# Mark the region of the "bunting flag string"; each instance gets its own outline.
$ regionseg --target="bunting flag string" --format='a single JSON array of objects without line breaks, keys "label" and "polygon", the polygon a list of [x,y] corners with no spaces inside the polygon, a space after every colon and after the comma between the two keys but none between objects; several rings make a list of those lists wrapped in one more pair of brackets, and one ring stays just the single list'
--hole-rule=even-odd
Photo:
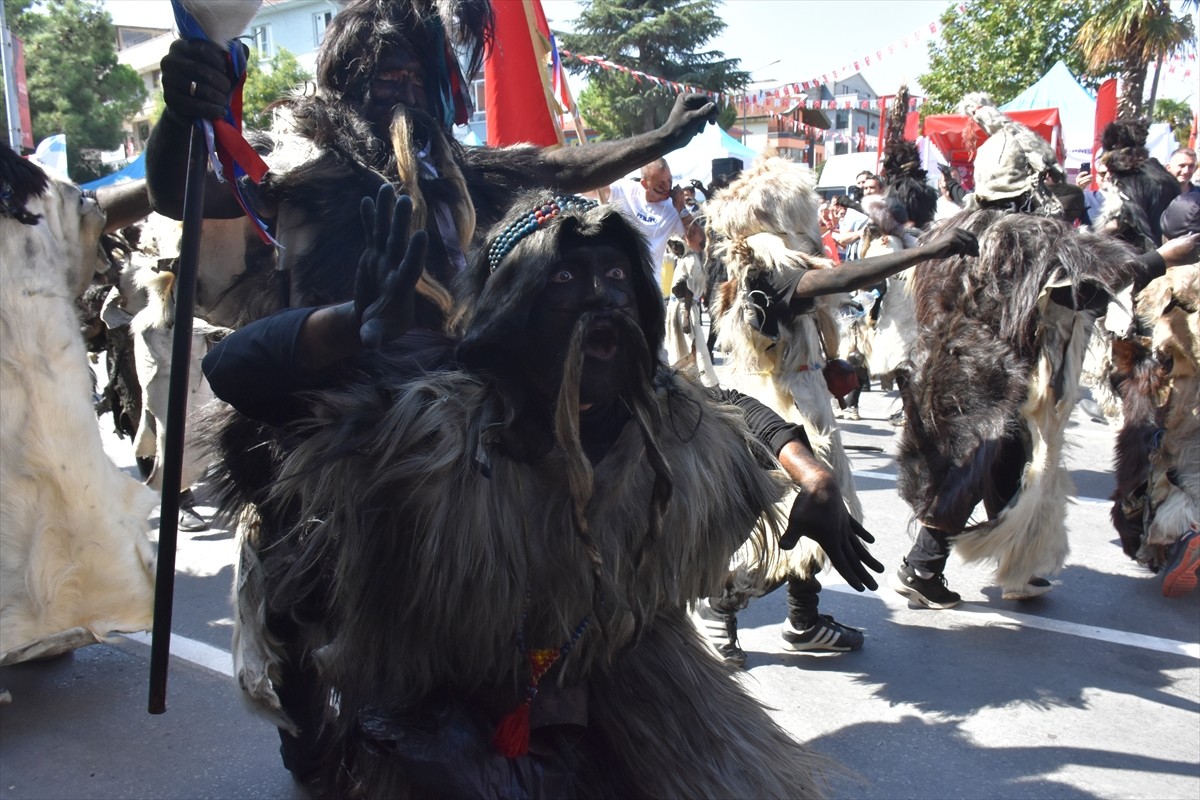
[{"label": "bunting flag string", "polygon": [[[936,20],[899,40],[850,62],[839,69],[830,69],[809,80],[788,83],[776,89],[729,96],[725,98],[734,104],[748,102],[769,107],[792,106],[794,102],[809,102],[800,108],[868,108],[867,101],[857,107],[847,101],[840,105],[833,101],[814,101],[803,97],[807,90],[825,85],[861,72],[865,68],[886,60],[902,49],[906,49],[939,35],[946,27]],[[679,92],[698,92],[720,100],[721,93],[674,81],[630,68],[598,56],[574,54],[560,49],[562,56],[600,67],[606,70],[616,70],[631,75],[637,83],[647,82]],[[960,14],[966,11],[966,3],[960,3],[955,7]]]}]

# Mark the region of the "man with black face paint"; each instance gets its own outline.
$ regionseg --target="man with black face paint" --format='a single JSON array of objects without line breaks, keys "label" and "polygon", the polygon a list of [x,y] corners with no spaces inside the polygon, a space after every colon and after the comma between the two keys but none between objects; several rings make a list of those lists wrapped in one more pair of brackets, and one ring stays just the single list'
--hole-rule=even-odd
[{"label": "man with black face paint", "polygon": [[[325,32],[318,56],[316,96],[286,100],[276,112],[273,128],[248,135],[271,169],[258,187],[246,186],[254,207],[281,246],[277,252],[251,235],[229,242],[229,226],[206,225],[204,253],[233,248],[246,266],[223,301],[228,315],[243,323],[282,307],[347,301],[353,288],[355,266],[364,246],[356,217],[358,201],[387,181],[414,200],[413,228],[429,232],[426,269],[418,289],[424,325],[439,326],[472,243],[506,210],[515,192],[542,186],[573,193],[598,188],[686,143],[716,115],[716,105],[701,94],[681,95],[663,127],[628,139],[557,149],[528,146],[464,148],[450,136],[452,126],[470,118],[470,77],[479,67],[494,30],[490,0],[350,0],[339,9]],[[147,146],[148,185],[156,211],[175,218],[181,217],[188,137],[192,120],[222,118],[232,89],[224,50],[208,41],[175,41],[161,65],[166,110]],[[205,218],[230,219],[243,215],[230,190],[212,178],[205,194]],[[459,71],[459,50],[464,51],[466,71]]]},{"label": "man with black face paint", "polygon": [[[784,487],[773,459],[749,436],[743,413],[658,361],[664,315],[644,241],[619,212],[578,197],[528,193],[493,230],[472,259],[454,336],[414,328],[414,292],[427,250],[425,233],[407,234],[413,205],[384,188],[376,201],[363,201],[368,248],[358,268],[356,300],[332,306],[284,311],[234,332],[205,358],[205,371],[216,394],[273,429],[270,474],[241,473],[236,438],[226,438],[226,492],[288,522],[274,567],[249,575],[261,606],[239,605],[240,636],[270,649],[278,647],[262,628],[276,609],[290,609],[297,627],[293,639],[316,664],[325,730],[319,754],[336,792],[350,796],[667,796],[817,797],[812,761],[710,655],[686,613],[686,604],[714,589],[748,532],[753,547],[794,531],[773,513]],[[238,682],[264,701],[271,681],[242,673]]]}]

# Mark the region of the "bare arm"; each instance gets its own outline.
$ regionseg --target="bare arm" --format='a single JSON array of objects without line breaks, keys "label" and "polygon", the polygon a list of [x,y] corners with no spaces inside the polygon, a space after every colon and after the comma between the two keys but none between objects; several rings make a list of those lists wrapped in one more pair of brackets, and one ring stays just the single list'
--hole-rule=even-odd
[{"label": "bare arm", "polygon": [[539,176],[544,184],[569,192],[583,192],[605,187],[632,171],[653,161],[685,145],[709,122],[715,122],[717,111],[715,104],[704,94],[681,94],[677,98],[667,122],[661,128],[625,139],[544,151],[539,169]]},{"label": "bare arm", "polygon": [[146,180],[139,180],[113,186],[100,187],[94,191],[97,205],[105,212],[106,218],[104,233],[113,233],[148,216],[151,210]]},{"label": "bare arm", "polygon": [[845,263],[832,269],[809,269],[797,282],[793,297],[804,298],[863,289],[879,283],[887,277],[926,260],[946,258],[956,255],[978,256],[978,242],[974,235],[964,230],[951,228],[933,241],[913,248]]}]

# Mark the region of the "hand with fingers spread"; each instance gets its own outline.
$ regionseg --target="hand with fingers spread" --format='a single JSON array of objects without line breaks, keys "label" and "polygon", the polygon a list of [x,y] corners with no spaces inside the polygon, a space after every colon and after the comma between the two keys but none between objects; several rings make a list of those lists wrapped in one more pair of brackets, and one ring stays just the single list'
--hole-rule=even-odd
[{"label": "hand with fingers spread", "polygon": [[869,553],[866,544],[875,542],[874,536],[849,514],[833,475],[797,442],[791,442],[779,453],[780,463],[798,485],[800,489],[791,509],[786,530],[780,541],[780,548],[787,550],[793,548],[801,536],[806,536],[817,542],[825,552],[831,564],[851,587],[859,591],[869,588],[875,590],[879,586],[869,570],[882,573],[885,567]]},{"label": "hand with fingers spread", "polygon": [[412,215],[412,200],[407,196],[396,197],[393,186],[384,183],[380,188],[376,198],[364,197],[360,205],[367,247],[361,256],[355,283],[354,309],[359,328],[359,334],[363,348],[373,350],[401,335],[413,326],[415,311],[415,287],[423,271],[427,246],[427,234],[422,229],[409,235],[408,231]]}]

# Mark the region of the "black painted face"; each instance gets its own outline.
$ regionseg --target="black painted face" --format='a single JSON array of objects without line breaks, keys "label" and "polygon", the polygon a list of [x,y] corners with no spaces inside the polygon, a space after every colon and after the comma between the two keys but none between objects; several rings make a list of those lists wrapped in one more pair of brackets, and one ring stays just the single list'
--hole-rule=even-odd
[{"label": "black painted face", "polygon": [[428,104],[425,86],[425,68],[411,51],[400,45],[395,45],[382,54],[371,82],[365,112],[377,135],[386,140],[391,123],[394,107],[398,105],[425,110]]},{"label": "black painted face", "polygon": [[583,404],[602,403],[619,395],[629,371],[624,360],[629,357],[629,346],[621,327],[613,323],[617,315],[624,315],[640,326],[632,276],[634,266],[624,251],[610,245],[598,244],[578,244],[567,249],[551,269],[546,285],[536,298],[530,313],[527,341],[518,349],[522,370],[544,399],[556,398],[574,329],[584,314],[592,314],[584,345],[585,358],[579,398]]}]

